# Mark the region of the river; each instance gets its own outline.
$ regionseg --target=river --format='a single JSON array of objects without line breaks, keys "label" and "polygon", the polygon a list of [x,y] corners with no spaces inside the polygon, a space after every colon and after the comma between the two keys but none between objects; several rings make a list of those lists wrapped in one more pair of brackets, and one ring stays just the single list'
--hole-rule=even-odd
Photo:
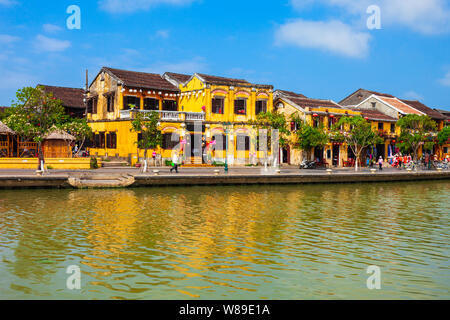
[{"label": "river", "polygon": [[[0,299],[450,299],[450,182],[433,182],[315,185],[188,187],[147,188],[110,190],[0,190]],[[367,268],[372,265],[378,266],[381,273],[381,289],[369,290],[366,283],[368,277]],[[78,266],[81,273],[81,289],[69,290],[65,282],[72,275],[65,273],[70,265]]]}]

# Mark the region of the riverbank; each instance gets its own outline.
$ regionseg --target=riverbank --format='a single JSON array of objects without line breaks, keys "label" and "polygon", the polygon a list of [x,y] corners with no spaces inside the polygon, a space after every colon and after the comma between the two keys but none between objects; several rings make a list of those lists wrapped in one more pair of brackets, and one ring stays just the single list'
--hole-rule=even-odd
[{"label": "riverbank", "polygon": [[266,184],[296,184],[351,183],[388,182],[438,180],[450,179],[450,171],[411,171],[392,169],[372,172],[367,169],[357,172],[347,169],[337,169],[332,171],[318,170],[300,170],[294,167],[282,168],[279,172],[272,169],[266,171],[262,168],[231,168],[227,174],[222,168],[180,168],[179,173],[170,173],[170,168],[164,167],[162,168],[150,168],[150,172],[145,174],[134,168],[116,168],[92,170],[82,170],[64,171],[52,170],[42,176],[37,176],[33,170],[0,170],[0,188],[5,189],[28,188],[116,188],[139,187],[174,186],[207,185],[243,185]]}]

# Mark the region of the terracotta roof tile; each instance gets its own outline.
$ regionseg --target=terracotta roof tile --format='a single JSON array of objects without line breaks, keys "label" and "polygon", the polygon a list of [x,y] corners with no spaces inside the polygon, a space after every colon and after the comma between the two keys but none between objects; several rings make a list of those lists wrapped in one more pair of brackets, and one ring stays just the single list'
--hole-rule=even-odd
[{"label": "terracotta roof tile", "polygon": [[414,100],[403,100],[402,98],[401,102],[402,101],[415,109],[420,111],[426,114],[432,118],[433,119],[440,120],[444,120],[448,117],[428,107],[419,101]]},{"label": "terracotta roof tile", "polygon": [[276,90],[278,93],[287,98],[289,97],[296,98],[308,98],[305,95],[297,93],[291,91],[281,90],[277,89],[279,90]]},{"label": "terracotta roof tile", "polygon": [[165,90],[175,92],[179,92],[178,88],[168,81],[164,79],[158,74],[130,71],[105,67],[104,66],[102,70],[109,72],[122,81],[126,87],[141,88],[150,89]]},{"label": "terracotta roof tile", "polygon": [[311,107],[323,107],[336,108],[340,108],[342,107],[330,100],[325,100],[306,98],[301,98],[289,97],[288,99],[302,108]]},{"label": "terracotta roof tile", "polygon": [[394,122],[398,120],[385,114],[377,110],[370,109],[352,108],[348,108],[352,110],[361,112],[361,116],[365,118],[366,116],[369,120],[380,121],[390,121]]},{"label": "terracotta roof tile", "polygon": [[249,87],[251,86],[263,88],[273,88],[273,86],[271,85],[255,84],[251,83],[246,80],[242,79],[237,79],[218,76],[215,76],[203,74],[198,73],[198,75],[206,81],[206,83],[218,85],[237,86],[244,86]]},{"label": "terracotta roof tile", "polygon": [[52,93],[55,98],[60,99],[65,107],[68,107],[82,109],[86,109],[83,101],[84,97],[84,89],[75,88],[63,87],[43,85],[37,85],[44,87],[44,91],[48,93]]},{"label": "terracotta roof tile", "polygon": [[423,113],[411,107],[407,104],[403,102],[396,98],[391,98],[382,96],[378,96],[378,98],[387,103],[391,105],[399,110],[403,113],[408,114],[423,114]]},{"label": "terracotta roof tile", "polygon": [[361,102],[366,99],[373,94],[378,95],[376,96],[381,96],[393,98],[394,96],[385,93],[381,93],[374,91],[364,89],[360,88],[339,102],[340,105],[347,106],[353,106],[357,105]]},{"label": "terracotta roof tile", "polygon": [[184,83],[188,81],[191,77],[191,75],[182,74],[169,72],[167,72],[164,74],[176,80],[181,83]]}]

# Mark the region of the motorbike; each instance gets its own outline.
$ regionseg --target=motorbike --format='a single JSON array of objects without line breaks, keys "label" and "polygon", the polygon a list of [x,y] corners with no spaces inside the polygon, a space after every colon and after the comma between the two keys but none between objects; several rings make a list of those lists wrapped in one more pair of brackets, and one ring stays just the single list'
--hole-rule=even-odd
[{"label": "motorbike", "polygon": [[300,164],[299,169],[315,169],[316,167],[316,163],[315,161],[303,160],[304,161]]}]

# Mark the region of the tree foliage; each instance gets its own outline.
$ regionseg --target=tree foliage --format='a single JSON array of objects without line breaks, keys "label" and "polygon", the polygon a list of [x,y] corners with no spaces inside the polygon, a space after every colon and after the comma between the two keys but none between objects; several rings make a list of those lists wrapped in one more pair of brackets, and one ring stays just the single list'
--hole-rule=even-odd
[{"label": "tree foliage", "polygon": [[295,131],[296,139],[294,146],[298,149],[306,151],[309,160],[311,149],[317,147],[322,148],[329,142],[329,138],[323,127],[314,127],[308,124],[301,120],[297,113],[291,116],[291,121],[297,124],[297,130]]},{"label": "tree foliage", "polygon": [[138,148],[146,150],[144,157],[147,158],[147,153],[148,149],[155,149],[162,144],[162,134],[159,128],[159,114],[156,112],[152,112],[148,114],[137,113],[135,117],[131,123],[133,128],[130,130],[141,134],[141,139],[137,141]]},{"label": "tree foliage", "polygon": [[[288,137],[290,136],[290,132],[287,126],[287,120],[283,114],[276,111],[270,112],[264,112],[260,113],[256,116],[256,120],[249,121],[249,123],[259,129],[275,129],[279,131],[279,143],[280,147],[285,147],[288,143]],[[269,130],[268,134],[269,142],[271,134]]]},{"label": "tree foliage", "polygon": [[443,145],[449,143],[450,135],[450,126],[446,126],[439,132],[437,136],[437,140],[439,145]]},{"label": "tree foliage", "polygon": [[51,93],[45,93],[42,87],[24,87],[23,89],[19,89],[16,94],[17,99],[8,110],[4,123],[13,130],[20,136],[28,140],[41,143],[46,135],[49,133],[53,126],[59,127],[69,119],[64,113],[64,109],[61,100],[54,98]]},{"label": "tree foliage", "polygon": [[331,135],[334,140],[344,142],[350,147],[356,157],[355,166],[355,170],[357,170],[362,150],[366,147],[377,144],[382,143],[383,139],[373,130],[370,123],[360,116],[348,117],[350,116],[343,116],[332,128],[332,133]]},{"label": "tree foliage", "polygon": [[423,145],[425,149],[431,149],[435,143],[434,140],[436,133],[437,124],[429,116],[425,115],[408,114],[397,121],[397,125],[401,128],[401,133],[398,140],[400,141],[398,145],[401,151],[405,153],[412,152],[415,160],[417,160],[419,147]]}]

